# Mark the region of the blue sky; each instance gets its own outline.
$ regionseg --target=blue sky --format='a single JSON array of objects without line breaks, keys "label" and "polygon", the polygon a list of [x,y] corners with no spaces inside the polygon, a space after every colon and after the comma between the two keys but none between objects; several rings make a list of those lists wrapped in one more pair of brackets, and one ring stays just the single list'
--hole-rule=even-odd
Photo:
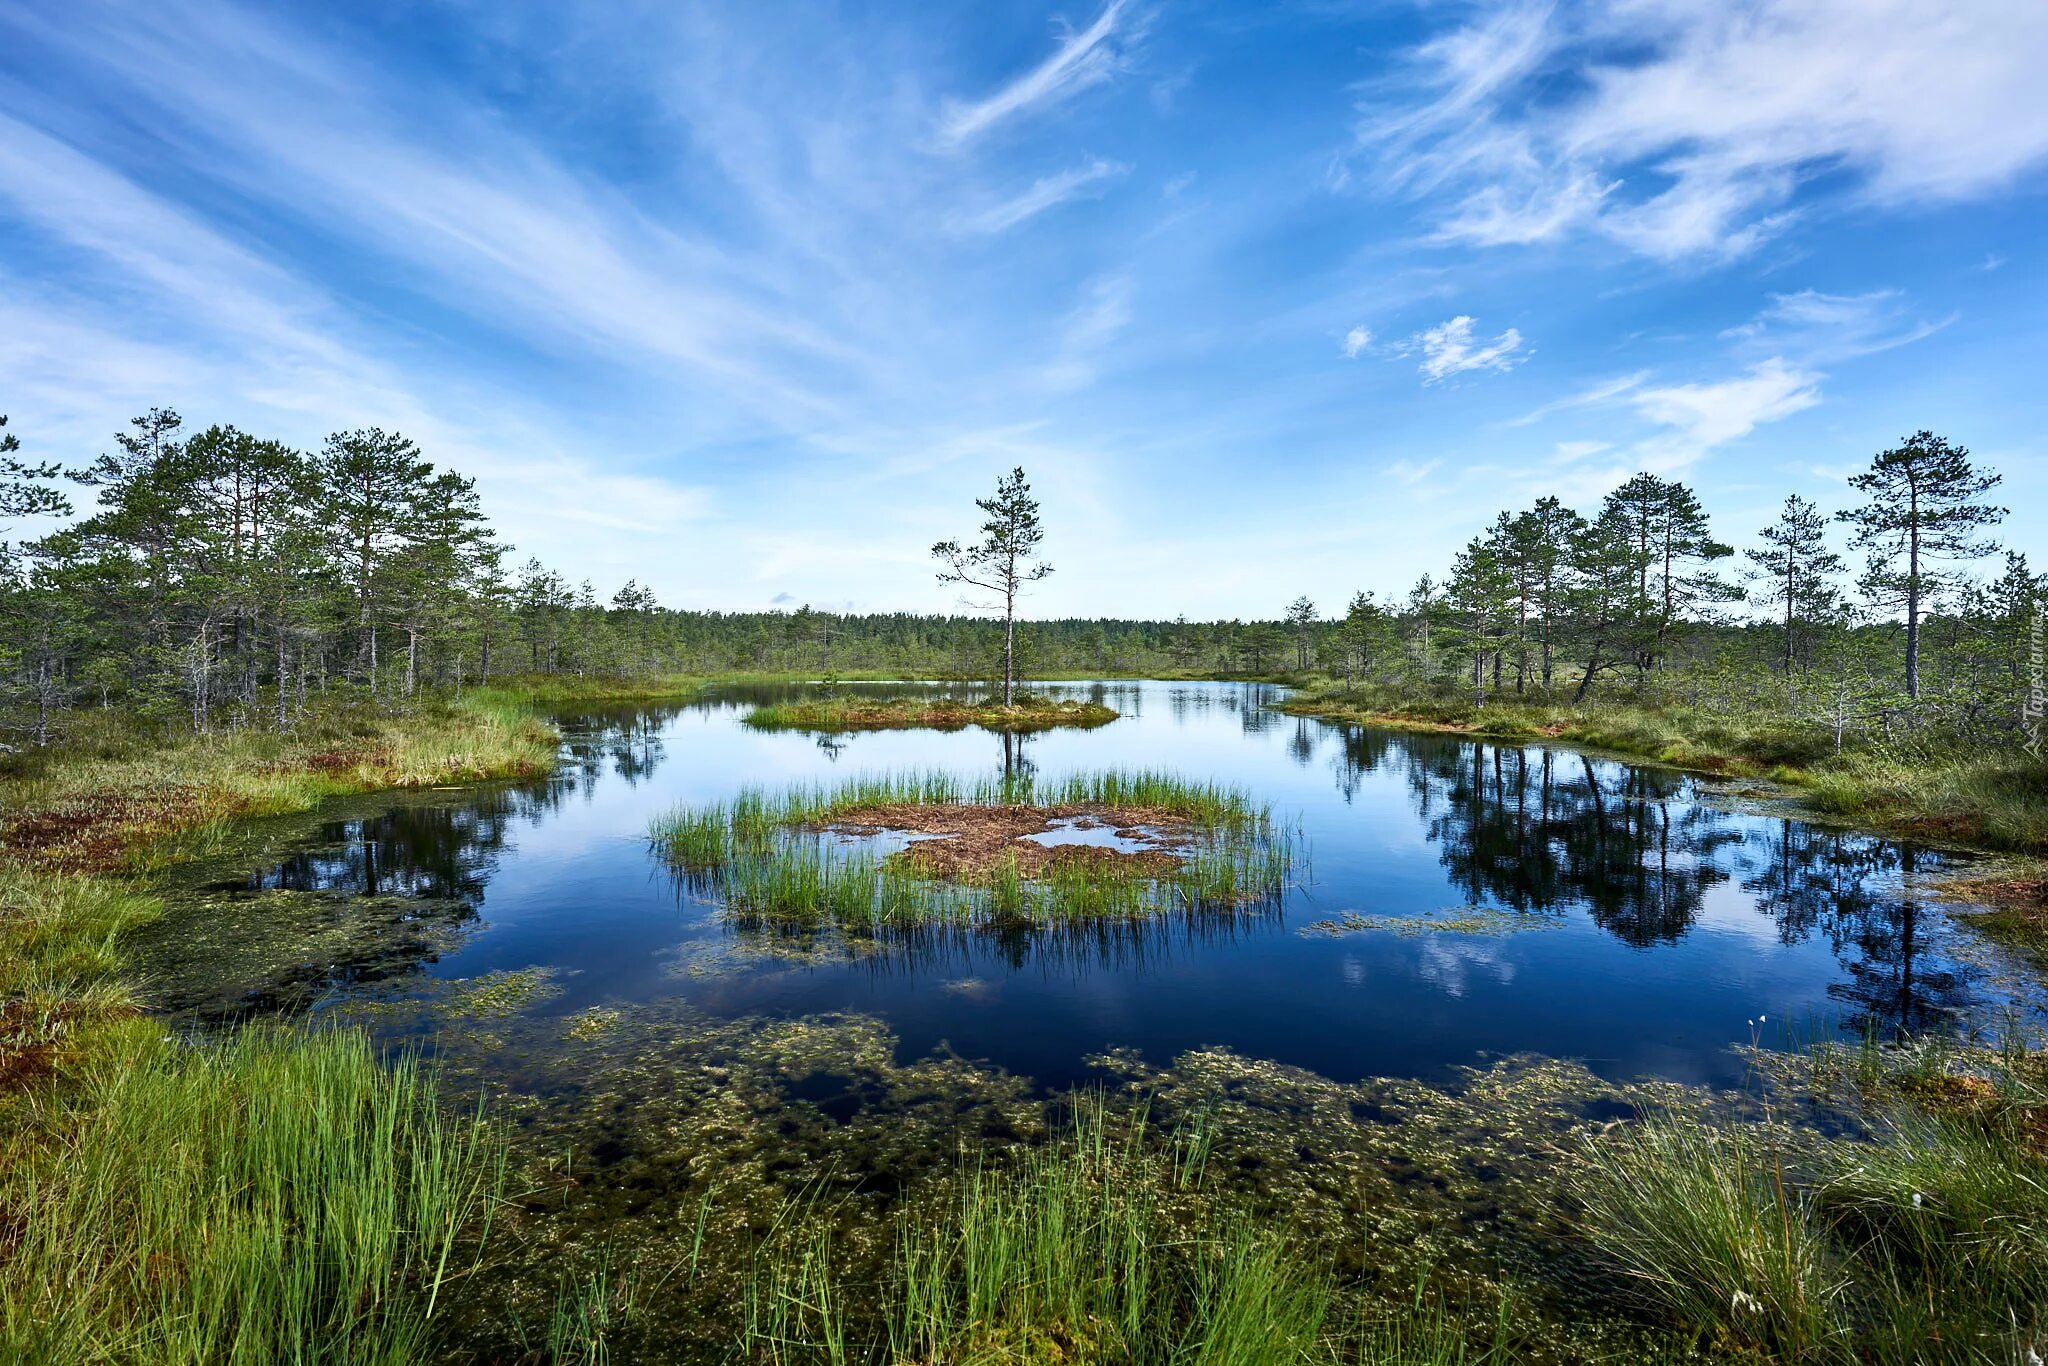
[{"label": "blue sky", "polygon": [[1494,512],[1554,491],[1583,507],[1640,467],[1696,484],[1725,539],[1746,544],[1788,492],[1843,506],[1845,473],[1921,426],[1965,444],[2006,475],[2007,541],[2047,560],[2048,5],[2034,0],[1597,0],[1593,3],[960,3],[956,4],[370,3],[330,6],[68,2],[0,5],[0,403],[31,456],[82,461],[152,403],[314,447],[334,427],[383,424],[473,476],[511,541],[606,593],[633,575],[674,606],[948,609],[925,548],[974,527],[970,500],[1021,463],[1045,501],[1054,564],[1034,614],[1272,615],[1303,591],[1332,610],[1356,587],[1392,592],[1433,571]]}]

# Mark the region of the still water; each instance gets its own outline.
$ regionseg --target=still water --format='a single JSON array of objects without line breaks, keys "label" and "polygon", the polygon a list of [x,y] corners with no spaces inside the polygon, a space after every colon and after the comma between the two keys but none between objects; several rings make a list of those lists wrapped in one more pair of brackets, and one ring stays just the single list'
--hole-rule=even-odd
[{"label": "still water", "polygon": [[[167,956],[262,938],[290,897],[302,921],[243,979],[165,971],[158,995],[168,1007],[211,1019],[332,1010],[432,992],[437,983],[543,968],[551,993],[516,1008],[539,1017],[662,1002],[714,1017],[795,1017],[847,1011],[885,1024],[902,1062],[939,1051],[1028,1079],[1048,1092],[1091,1079],[1088,1058],[1118,1047],[1157,1061],[1212,1046],[1349,1081],[1372,1076],[1438,1077],[1503,1054],[1531,1052],[1582,1060],[1599,1075],[1727,1084],[1741,1078],[1737,1044],[1844,1032],[1994,1031],[2011,1017],[2037,1024],[2041,1006],[2017,969],[1926,895],[1943,855],[1801,820],[1729,785],[1559,750],[1339,726],[1272,711],[1277,690],[1253,684],[1142,682],[1048,687],[1105,701],[1123,716],[1102,729],[1006,738],[977,729],[825,735],[755,732],[741,723],[750,706],[793,689],[731,689],[686,706],[614,708],[562,716],[565,764],[549,780],[368,800],[273,830],[259,871],[212,876],[168,934]],[[1113,767],[1162,769],[1244,787],[1301,835],[1309,856],[1279,907],[1226,918],[1164,920],[1076,934],[957,932],[891,942],[749,937],[669,874],[645,840],[649,819],[673,806],[730,796],[737,788],[915,767],[979,776],[1009,767],[1048,776]]]}]

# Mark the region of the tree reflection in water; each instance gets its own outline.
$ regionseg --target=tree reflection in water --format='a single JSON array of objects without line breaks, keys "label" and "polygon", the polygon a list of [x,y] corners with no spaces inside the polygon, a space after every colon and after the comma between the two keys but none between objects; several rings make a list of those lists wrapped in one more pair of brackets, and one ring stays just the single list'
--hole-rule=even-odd
[{"label": "tree reflection in water", "polygon": [[1928,914],[1917,880],[1936,858],[1870,835],[1722,810],[1701,802],[1698,779],[1672,770],[1632,766],[1542,746],[1515,746],[1347,727],[1335,765],[1337,787],[1350,802],[1373,773],[1401,773],[1440,861],[1468,903],[1556,917],[1578,909],[1626,944],[1646,949],[1690,934],[1713,887],[1734,881],[1787,945],[1824,935],[1847,975],[1828,990],[1847,1010],[1844,1027],[1886,1035],[1924,1030],[1957,1016],[1969,999],[1968,974],[1923,922]]}]

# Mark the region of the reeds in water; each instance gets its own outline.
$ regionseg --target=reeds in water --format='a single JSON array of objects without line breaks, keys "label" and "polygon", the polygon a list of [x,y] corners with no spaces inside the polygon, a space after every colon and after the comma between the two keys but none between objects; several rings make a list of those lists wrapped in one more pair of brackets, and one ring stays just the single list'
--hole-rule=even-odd
[{"label": "reeds in water", "polygon": [[[778,790],[748,788],[726,802],[680,807],[654,820],[649,833],[657,849],[698,887],[720,896],[733,916],[756,922],[806,928],[826,924],[861,930],[939,922],[1015,924],[1134,918],[1169,911],[1211,911],[1278,902],[1295,876],[1298,842],[1242,791],[1149,771],[1109,771],[1040,783],[1033,779],[992,777],[968,784],[937,771],[864,775],[830,786],[802,783]],[[1171,863],[1085,856],[1053,859],[1028,877],[1015,858],[999,859],[968,877],[949,880],[920,875],[900,857],[878,857],[870,848],[837,846],[819,833],[839,820],[898,808],[949,806],[1099,810],[1138,822],[1172,822],[1187,836]]]},{"label": "reeds in water", "polygon": [[851,1283],[841,1277],[834,1237],[813,1220],[801,1234],[770,1241],[758,1261],[747,1290],[747,1348],[769,1362],[930,1362],[1071,1360],[1259,1366],[1332,1361],[1323,1331],[1333,1295],[1326,1275],[1290,1254],[1280,1240],[1202,1201],[1173,1199],[1201,1179],[1184,1143],[1160,1152],[1138,1131],[1113,1137],[1099,1113],[1085,1107],[1068,1141],[1048,1148],[1019,1150],[1005,1164],[964,1167],[945,1202],[898,1216],[892,1270],[883,1286]]}]

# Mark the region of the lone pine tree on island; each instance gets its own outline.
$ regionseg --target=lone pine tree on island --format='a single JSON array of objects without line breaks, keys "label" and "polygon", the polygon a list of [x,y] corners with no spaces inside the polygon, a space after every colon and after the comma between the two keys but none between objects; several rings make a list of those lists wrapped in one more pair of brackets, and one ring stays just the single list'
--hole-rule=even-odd
[{"label": "lone pine tree on island", "polygon": [[982,526],[983,540],[965,548],[957,541],[938,541],[930,553],[944,565],[937,577],[940,583],[960,583],[993,595],[995,599],[974,604],[984,610],[1001,610],[1004,622],[1003,659],[1003,706],[1014,705],[1015,679],[1015,617],[1017,600],[1026,585],[1050,575],[1054,568],[1040,559],[1038,549],[1044,536],[1037,503],[1020,466],[999,481],[995,496],[975,502],[989,518]]}]

